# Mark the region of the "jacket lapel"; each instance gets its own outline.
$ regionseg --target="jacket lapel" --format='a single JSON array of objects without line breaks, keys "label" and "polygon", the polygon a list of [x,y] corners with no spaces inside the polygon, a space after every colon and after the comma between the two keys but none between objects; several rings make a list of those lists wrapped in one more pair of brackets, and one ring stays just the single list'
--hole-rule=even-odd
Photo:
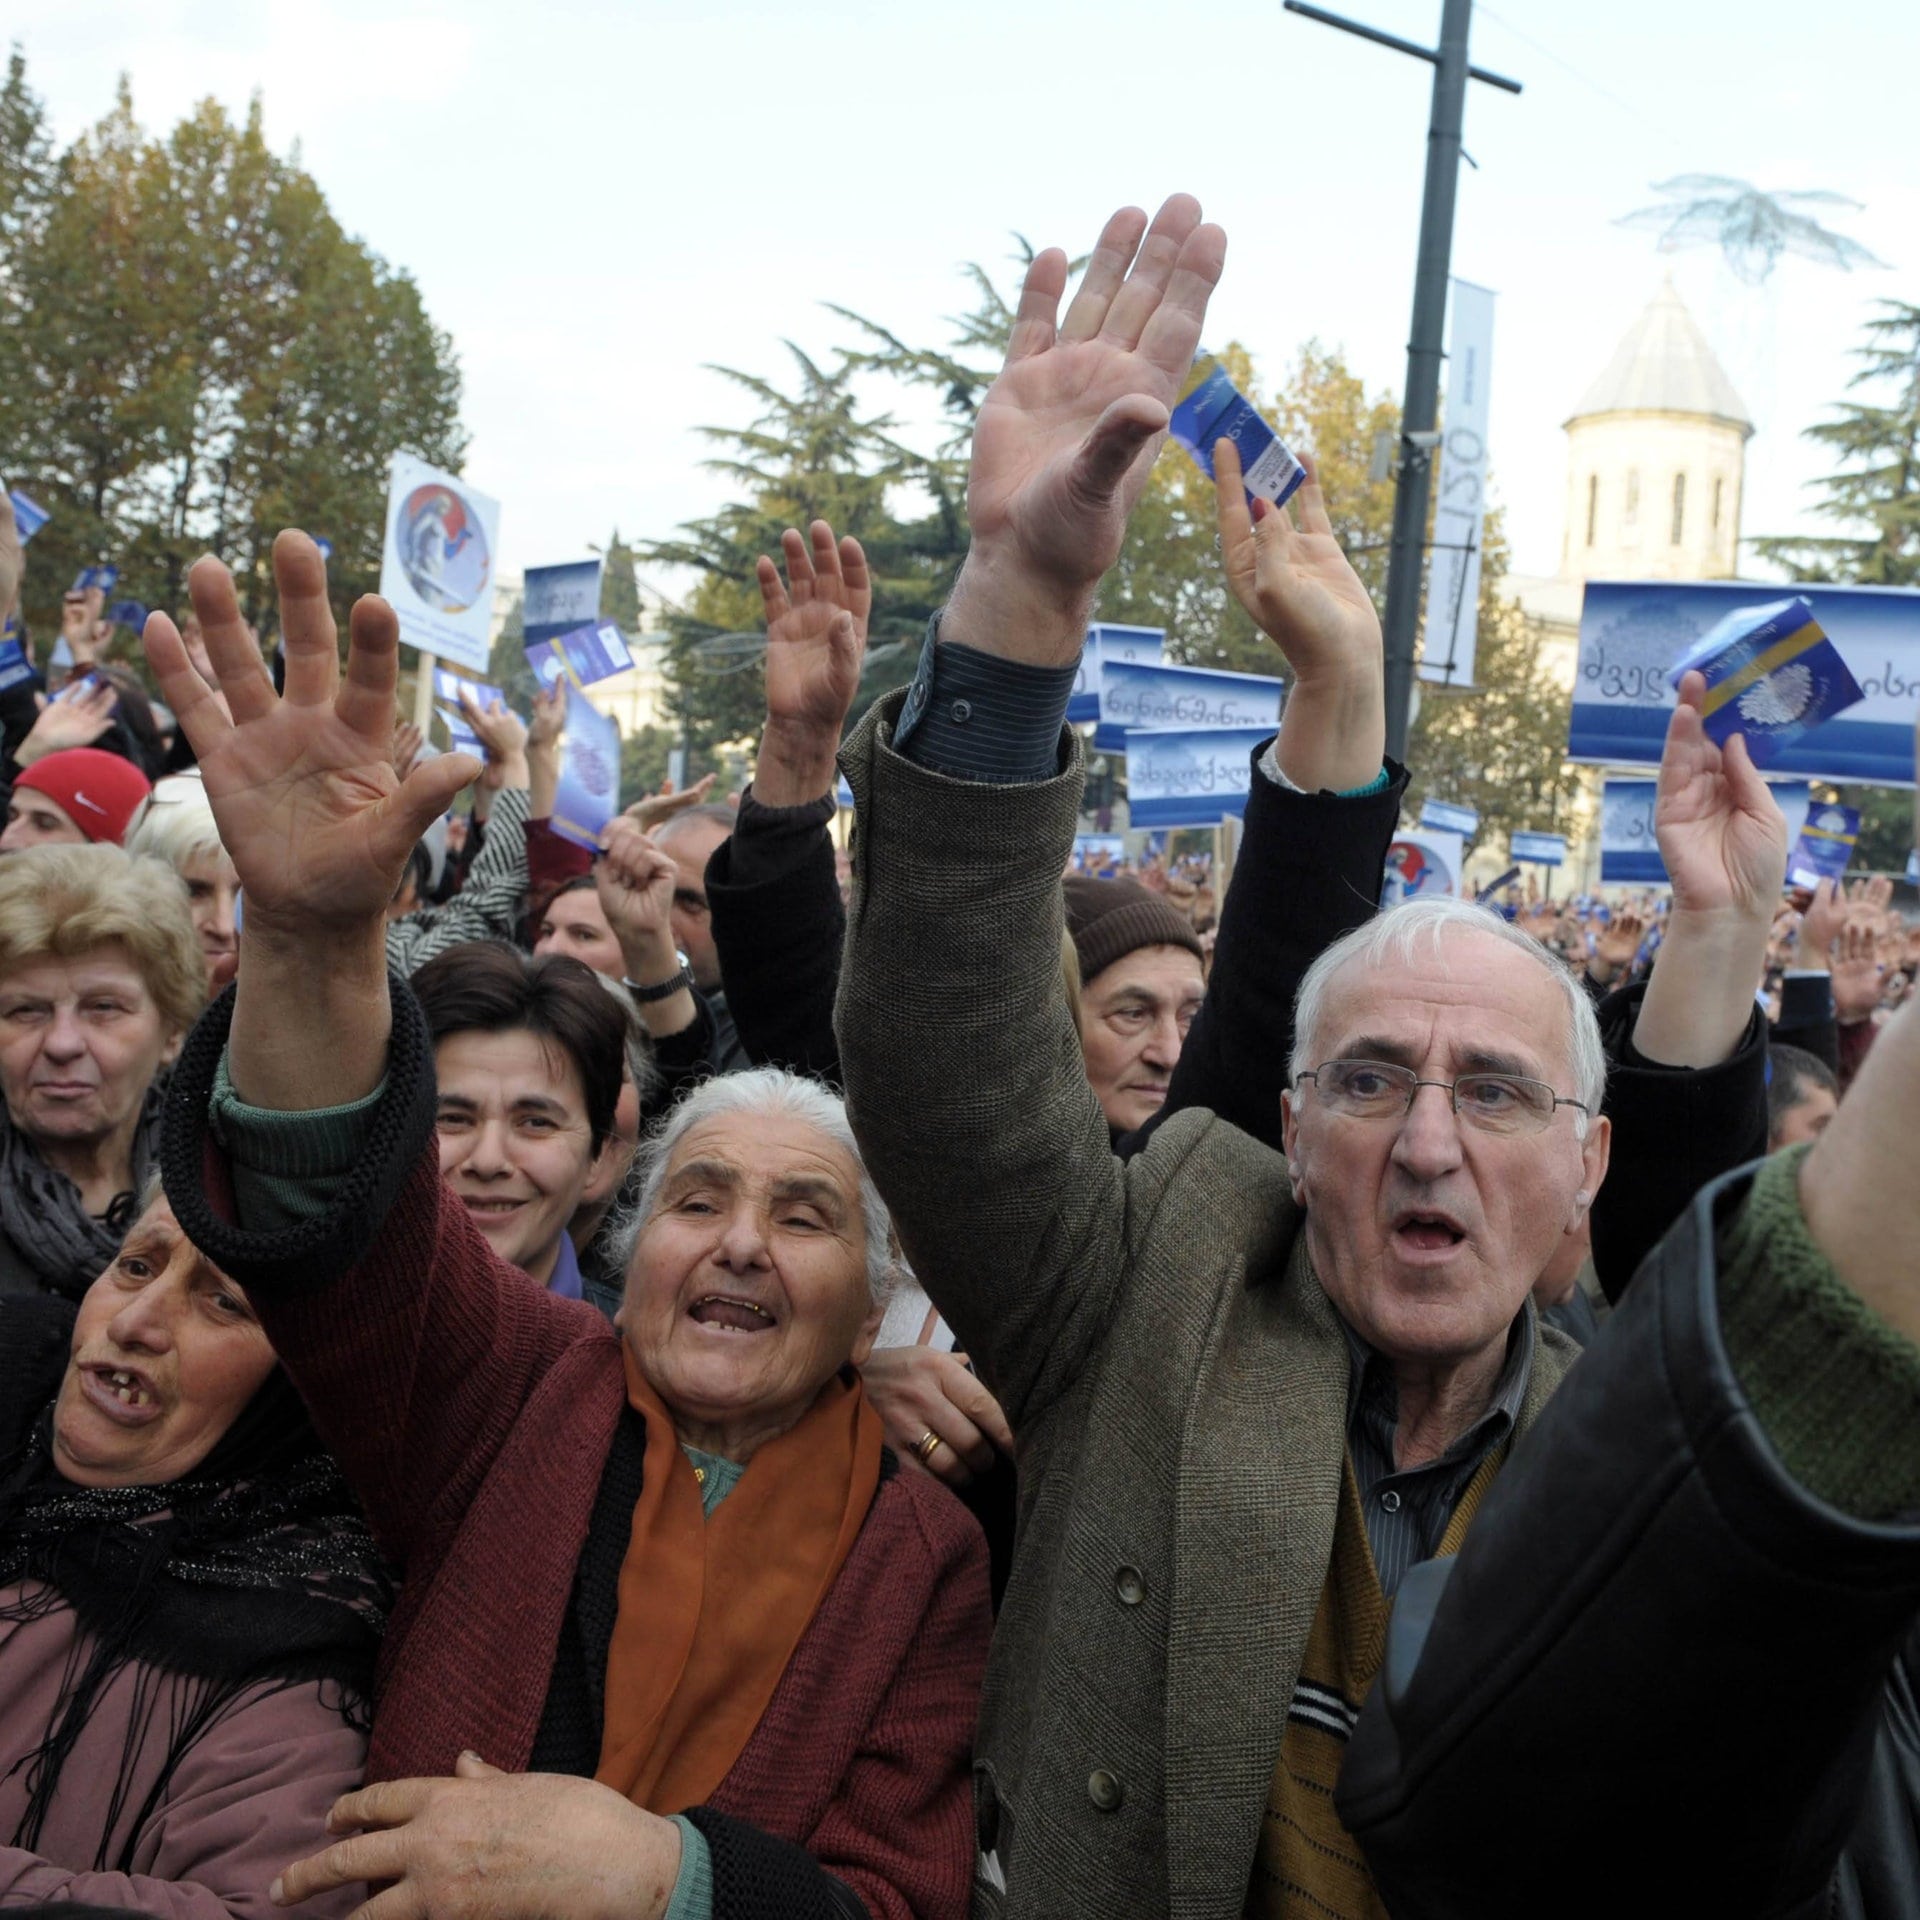
[{"label": "jacket lapel", "polygon": [[1224,1287],[1187,1408],[1176,1497],[1175,1587],[1170,1618],[1166,1698],[1166,1824],[1171,1911],[1181,1920],[1228,1920],[1241,1912],[1294,1683],[1329,1564],[1344,1451],[1348,1358],[1338,1323],[1311,1271],[1296,1217],[1283,1279],[1233,1273]]}]

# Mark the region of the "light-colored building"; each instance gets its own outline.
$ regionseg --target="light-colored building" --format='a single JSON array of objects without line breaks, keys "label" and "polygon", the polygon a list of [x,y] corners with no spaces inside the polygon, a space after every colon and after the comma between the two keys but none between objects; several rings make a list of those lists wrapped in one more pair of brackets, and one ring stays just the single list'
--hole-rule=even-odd
[{"label": "light-colored building", "polygon": [[[1703,333],[1669,278],[1626,333],[1610,361],[1563,424],[1568,437],[1567,492],[1560,567],[1552,576],[1508,575],[1506,590],[1542,631],[1543,657],[1567,691],[1573,689],[1583,588],[1588,580],[1628,579],[1703,580],[1736,576],[1746,443],[1755,429],[1750,417]],[[1576,884],[1592,885],[1599,863],[1592,833],[1598,778],[1583,817],[1587,840],[1574,852]]]},{"label": "light-colored building", "polygon": [[[640,604],[640,633],[626,635],[635,663],[631,670],[594,683],[587,695],[597,710],[615,719],[623,738],[644,727],[671,724],[665,706],[666,692],[662,668],[663,615],[672,604],[644,579],[638,581]],[[492,614],[491,637],[496,643],[524,593],[522,577],[514,575],[497,579]]]}]

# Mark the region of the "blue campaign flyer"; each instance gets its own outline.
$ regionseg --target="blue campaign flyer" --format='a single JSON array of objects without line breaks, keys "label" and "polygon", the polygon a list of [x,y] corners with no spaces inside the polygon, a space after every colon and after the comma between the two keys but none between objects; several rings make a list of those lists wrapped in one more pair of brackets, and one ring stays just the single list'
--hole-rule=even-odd
[{"label": "blue campaign flyer", "polygon": [[1859,834],[1861,815],[1857,809],[1836,805],[1816,805],[1811,808],[1789,860],[1787,879],[1790,886],[1813,888],[1824,878],[1839,882],[1848,870]]},{"label": "blue campaign flyer", "polygon": [[51,516],[48,510],[40,506],[22,491],[13,488],[10,497],[17,536],[23,547],[47,522]]},{"label": "blue campaign flyer", "polygon": [[111,565],[102,564],[83,569],[77,576],[70,591],[81,592],[96,588],[104,594],[111,592],[119,577],[118,568]]},{"label": "blue campaign flyer", "polygon": [[447,668],[436,666],[432,675],[436,700],[457,711],[463,693],[483,712],[502,711],[508,704],[500,689],[482,681],[478,681]]},{"label": "blue campaign flyer", "polygon": [[550,688],[565,671],[582,687],[631,669],[633,661],[623,635],[611,620],[587,623],[554,637],[530,642],[526,648],[527,659],[544,686]]},{"label": "blue campaign flyer", "polygon": [[583,699],[569,699],[562,737],[560,778],[551,822],[553,831],[589,849],[596,849],[600,834],[616,811],[620,769],[620,737],[617,723]]},{"label": "blue campaign flyer", "polygon": [[602,567],[599,558],[584,561],[526,569],[523,582],[523,634],[530,650],[535,643],[549,641],[580,626],[594,622],[599,615]]},{"label": "blue campaign flyer", "polygon": [[9,638],[0,642],[0,692],[7,691],[34,678],[34,669],[27,659],[19,639]]}]

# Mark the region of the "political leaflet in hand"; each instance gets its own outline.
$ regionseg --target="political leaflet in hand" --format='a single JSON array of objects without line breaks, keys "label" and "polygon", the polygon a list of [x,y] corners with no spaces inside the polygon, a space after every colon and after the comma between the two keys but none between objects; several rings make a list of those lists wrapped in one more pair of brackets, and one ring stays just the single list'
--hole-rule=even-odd
[{"label": "political leaflet in hand", "polygon": [[585,698],[569,698],[561,740],[560,778],[551,823],[553,831],[589,849],[597,849],[600,835],[616,811],[620,771],[620,734],[615,720],[598,712]]},{"label": "political leaflet in hand", "polygon": [[508,703],[500,689],[487,683],[469,678],[447,668],[436,666],[432,675],[435,699],[457,710],[463,693],[483,712],[505,711]]},{"label": "political leaflet in hand", "polygon": [[1788,863],[1787,881],[1791,887],[1815,888],[1823,878],[1839,883],[1847,871],[1860,830],[1861,815],[1858,809],[1840,806],[1816,804],[1811,808]]},{"label": "political leaflet in hand", "polygon": [[1182,395],[1172,412],[1170,432],[1211,479],[1215,446],[1222,437],[1234,441],[1239,452],[1244,487],[1250,503],[1256,496],[1283,505],[1305,480],[1305,468],[1236,387],[1230,375],[1214,356],[1203,352],[1194,362]]},{"label": "political leaflet in hand", "polygon": [[549,688],[567,671],[580,687],[631,669],[634,661],[619,628],[611,621],[594,621],[548,639],[529,641],[525,655],[544,688]]},{"label": "political leaflet in hand", "polygon": [[82,569],[76,577],[69,592],[82,592],[98,589],[103,595],[112,591],[119,577],[118,568],[111,565],[102,564]]},{"label": "political leaflet in hand", "polygon": [[50,513],[17,488],[9,492],[17,536],[22,547],[51,519]]},{"label": "political leaflet in hand", "polygon": [[522,617],[524,641],[529,645],[554,638],[582,625],[595,622],[600,612],[602,560],[594,559],[527,569],[524,575]]},{"label": "political leaflet in hand", "polygon": [[1862,701],[1863,691],[1815,617],[1809,598],[1800,596],[1732,610],[1680,656],[1667,677],[1676,689],[1686,671],[1699,670],[1707,680],[1704,718],[1707,735],[1722,746],[1736,733],[1744,734],[1754,765],[1763,767],[1827,720]]}]

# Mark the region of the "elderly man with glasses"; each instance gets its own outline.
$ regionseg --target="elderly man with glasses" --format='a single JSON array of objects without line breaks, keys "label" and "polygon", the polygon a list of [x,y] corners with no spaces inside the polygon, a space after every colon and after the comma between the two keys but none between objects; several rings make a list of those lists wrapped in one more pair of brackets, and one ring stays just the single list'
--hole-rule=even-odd
[{"label": "elderly man with glasses", "polygon": [[[1063,315],[1067,258],[1049,248],[1030,267],[1002,372],[977,414],[969,492],[972,549],[909,689],[878,702],[842,752],[860,823],[837,1027],[852,1120],[913,1267],[1009,1417],[1020,1471],[1020,1530],[983,1698],[976,1761],[980,1915],[1376,1918],[1388,1909],[1333,1797],[1354,1728],[1382,1676],[1390,1613],[1416,1563],[1454,1554],[1576,1362],[1576,1348],[1538,1319],[1529,1290],[1592,1209],[1612,1148],[1600,1027],[1583,991],[1552,955],[1466,903],[1413,904],[1331,946],[1302,982],[1279,1154],[1206,1111],[1181,1111],[1128,1163],[1114,1158],[1059,987],[1060,882],[1081,801],[1080,750],[1062,722],[1086,621],[1194,357],[1226,240],[1180,195],[1153,220],[1127,209],[1110,220]],[[1671,1075],[1673,1116],[1700,1114],[1698,1084],[1755,1049],[1752,995],[1785,863],[1785,824],[1738,741],[1724,754],[1705,737],[1695,675],[1670,728],[1658,817],[1676,903],[1652,982],[1608,1008],[1616,1058],[1648,1082]],[[1222,572],[1294,670],[1281,729],[1254,776],[1305,790],[1318,810],[1354,803],[1372,769],[1328,754],[1378,692],[1379,627],[1311,478],[1291,506],[1223,523]],[[1765,1249],[1743,1264],[1743,1310],[1709,1335],[1715,1380],[1752,1360],[1742,1343],[1805,1329]],[[1837,1424],[1835,1394],[1901,1396],[1905,1348],[1792,1411],[1818,1428]],[[1760,1371],[1750,1413],[1768,1433],[1793,1380]],[[1214,446],[1221,502],[1238,504],[1240,465],[1229,441]],[[1688,1282],[1671,1274],[1637,1296],[1662,1299]]]}]

